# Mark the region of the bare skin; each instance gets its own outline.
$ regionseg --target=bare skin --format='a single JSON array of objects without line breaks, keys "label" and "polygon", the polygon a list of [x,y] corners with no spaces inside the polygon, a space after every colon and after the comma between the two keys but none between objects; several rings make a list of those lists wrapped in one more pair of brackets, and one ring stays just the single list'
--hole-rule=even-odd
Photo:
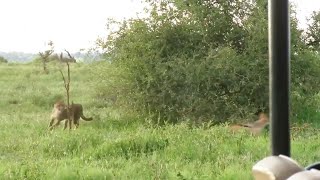
[{"label": "bare skin", "polygon": [[244,129],[250,132],[254,135],[259,135],[265,127],[266,126],[269,124],[269,119],[266,113],[261,113],[258,115],[259,119],[258,120],[252,123],[245,124],[241,124],[231,125],[230,127],[233,132],[243,129]]},{"label": "bare skin", "polygon": [[[60,101],[56,103],[55,102],[54,107],[51,116],[51,120],[49,125],[49,129],[51,130],[55,127],[59,125],[61,121],[68,119],[67,110],[67,105]],[[80,116],[83,120],[87,121],[90,121],[94,119],[92,117],[88,118],[83,115],[83,108],[81,104],[72,104],[70,110],[70,114],[72,120],[73,118],[73,123],[77,129],[79,126]],[[68,121],[65,121],[65,125],[64,129],[66,129]]]}]

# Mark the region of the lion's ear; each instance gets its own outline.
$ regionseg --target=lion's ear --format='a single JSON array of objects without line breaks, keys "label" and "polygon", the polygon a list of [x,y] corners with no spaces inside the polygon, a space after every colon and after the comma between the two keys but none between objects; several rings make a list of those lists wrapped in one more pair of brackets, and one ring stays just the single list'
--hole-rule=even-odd
[{"label": "lion's ear", "polygon": [[59,101],[55,101],[57,102],[53,105],[56,107],[61,106],[65,106],[64,102],[61,100],[57,100]]}]

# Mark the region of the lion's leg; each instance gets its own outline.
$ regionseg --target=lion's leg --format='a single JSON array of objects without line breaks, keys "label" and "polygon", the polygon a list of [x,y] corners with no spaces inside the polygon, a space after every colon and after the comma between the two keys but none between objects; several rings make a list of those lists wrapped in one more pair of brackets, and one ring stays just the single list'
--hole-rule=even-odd
[{"label": "lion's leg", "polygon": [[79,120],[75,120],[74,122],[75,128],[76,130],[79,126]]},{"label": "lion's leg", "polygon": [[50,128],[53,124],[55,119],[53,117],[50,122],[48,127]]},{"label": "lion's leg", "polygon": [[64,131],[68,126],[68,122],[69,122],[68,118],[65,122]]},{"label": "lion's leg", "polygon": [[60,124],[60,121],[58,120],[54,121],[54,120],[50,122],[50,124],[49,129],[52,130],[52,129]]}]

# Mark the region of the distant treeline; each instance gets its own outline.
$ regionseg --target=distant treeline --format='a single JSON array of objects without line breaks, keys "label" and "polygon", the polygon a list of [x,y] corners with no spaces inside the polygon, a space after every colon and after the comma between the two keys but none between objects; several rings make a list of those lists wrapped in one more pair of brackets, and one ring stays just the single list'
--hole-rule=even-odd
[{"label": "distant treeline", "polygon": [[[38,53],[34,53],[16,52],[4,52],[0,51],[0,56],[4,58],[10,62],[28,62],[32,61],[38,57]],[[94,53],[88,54],[89,53],[75,52],[77,53],[72,53],[72,56],[76,59],[82,61],[90,61],[99,59],[99,54]]]},{"label": "distant treeline", "polygon": [[0,56],[4,57],[4,58],[10,62],[10,61],[13,62],[26,62],[31,61],[38,55],[36,54],[20,52],[4,52],[0,51]]}]

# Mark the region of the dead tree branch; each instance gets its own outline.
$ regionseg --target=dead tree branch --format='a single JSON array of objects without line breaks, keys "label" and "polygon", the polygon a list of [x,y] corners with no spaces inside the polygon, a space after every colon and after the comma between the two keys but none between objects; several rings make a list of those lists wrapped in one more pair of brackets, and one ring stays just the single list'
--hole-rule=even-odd
[{"label": "dead tree branch", "polygon": [[[70,74],[70,65],[68,61],[66,61],[67,69],[67,76],[68,74],[67,80],[65,77],[62,71],[62,69],[59,70],[61,74],[64,83],[65,91],[66,89],[67,103],[67,113],[68,119],[65,123],[64,129],[66,129],[69,123],[69,129],[71,129],[72,125],[73,120],[74,122],[73,111],[72,106],[70,106]],[[63,54],[61,52],[60,56],[60,60],[64,59],[63,58]],[[73,106],[73,103],[72,104]]]},{"label": "dead tree branch", "polygon": [[74,56],[71,55],[70,52],[65,49],[65,51],[67,54],[69,58],[69,60],[67,61],[72,62],[76,62],[76,58],[75,60]]}]

